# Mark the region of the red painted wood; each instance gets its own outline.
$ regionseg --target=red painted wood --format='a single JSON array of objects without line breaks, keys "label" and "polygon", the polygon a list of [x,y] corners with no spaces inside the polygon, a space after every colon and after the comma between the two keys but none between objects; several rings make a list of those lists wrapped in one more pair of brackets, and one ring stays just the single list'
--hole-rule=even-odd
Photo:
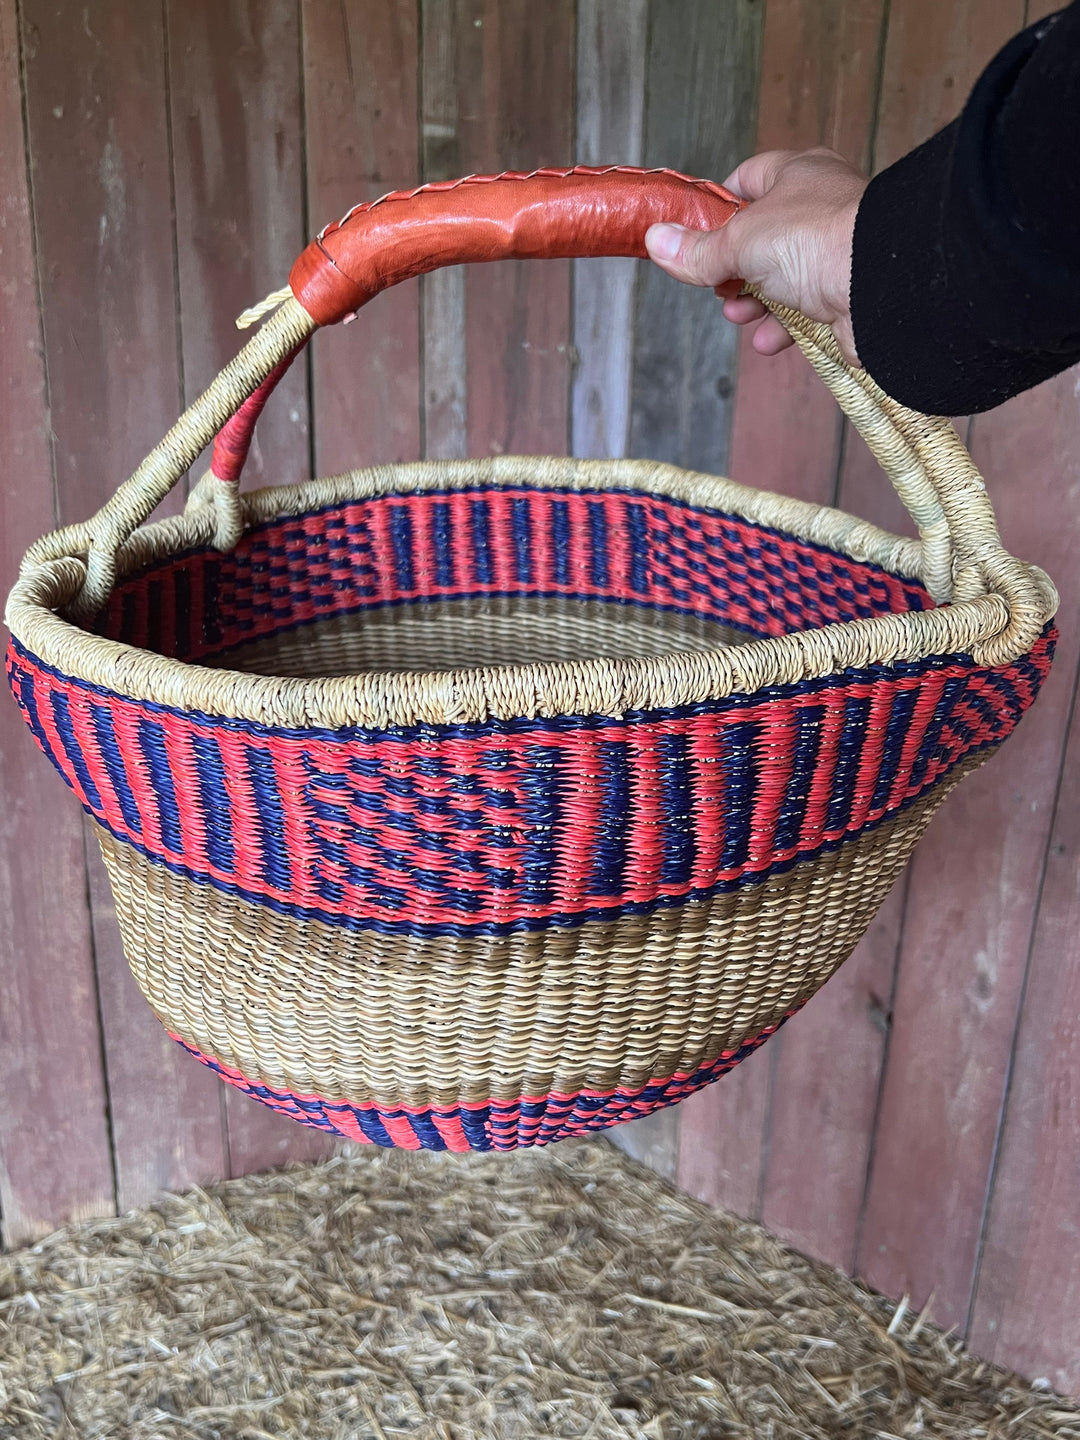
[{"label": "red painted wood", "polygon": [[[1056,785],[1065,713],[1077,651],[1069,630],[1077,598],[1067,590],[1065,639],[1058,665],[1038,704],[1003,753],[958,789],[922,843],[911,870],[892,1036],[858,1265],[872,1284],[890,1294],[911,1293],[918,1304],[935,1290],[935,1316],[946,1325],[967,1323],[981,1223],[1013,1029]],[[892,14],[879,138],[879,158],[887,161],[930,133],[959,107],[979,70],[1023,20],[1022,5],[971,3],[949,7],[911,6]],[[1046,400],[1039,391],[974,423],[974,449],[987,474],[1006,542],[1015,552],[1042,564],[1068,582],[1067,557],[1077,541],[1077,517],[1055,503],[1052,517],[1031,499],[1055,493],[1058,441],[1039,413]]]},{"label": "red painted wood", "polygon": [[[884,1043],[883,1016],[890,998],[899,906],[889,901],[854,956],[809,1007],[771,1043],[775,1086],[764,1144],[763,1219],[779,1233],[812,1254],[850,1264],[864,1191]],[[883,11],[882,0],[784,0],[766,8],[756,149],[798,149],[826,143],[863,166],[868,159]],[[797,350],[772,359],[755,354],[746,331],[741,340],[731,471],[742,482],[832,504],[838,469],[842,419],[835,402]]]},{"label": "red painted wood", "polygon": [[[779,0],[766,6],[756,150],[805,148],[827,144],[861,167],[868,163],[884,0]],[[738,383],[732,440],[731,473],[740,482],[822,503],[832,503],[836,480],[840,418],[834,401],[797,350],[778,357],[762,357],[753,350],[749,330],[740,338]]]},{"label": "red painted wood", "polygon": [[[403,0],[345,0],[339,5],[303,0],[303,15],[309,226],[313,234],[359,202],[419,181],[418,92],[418,4]],[[413,282],[381,296],[350,326],[329,328],[312,342],[316,466],[318,474],[334,474],[360,465],[419,458],[421,446],[420,403],[420,290]]]},{"label": "red painted wood", "polygon": [[763,1155],[763,1145],[771,1087],[771,1047],[777,1043],[775,1038],[716,1083],[691,1096],[678,1107],[679,1122],[677,1183],[696,1197],[747,1218],[759,1219]]},{"label": "red painted wood", "polygon": [[776,1039],[775,1094],[771,1105],[761,1220],[769,1229],[803,1251],[850,1271],[854,1264],[884,1056],[906,886],[902,880],[882,906],[852,958]]},{"label": "red painted wood", "polygon": [[946,1324],[965,1324],[1009,1054],[1057,781],[1063,730],[1077,656],[1078,595],[1068,571],[1068,556],[1080,539],[1076,521],[1055,504],[1034,505],[1029,491],[1031,451],[1046,444],[1035,425],[1001,436],[994,457],[994,473],[1012,469],[1010,504],[999,486],[999,510],[1030,510],[1033,522],[1007,524],[1006,534],[1028,531],[1013,548],[1042,561],[1066,582],[1062,643],[1056,668],[1032,712],[1002,752],[958,789],[921,844],[912,868],[890,1052],[860,1262],[861,1273],[887,1294],[911,1293],[918,1302],[936,1290],[935,1315]]},{"label": "red painted wood", "polygon": [[79,24],[63,0],[27,0],[22,9],[27,37],[26,68],[44,328],[55,444],[54,457],[60,519],[65,522],[87,518],[132,471],[175,419],[180,397],[163,32],[160,9],[107,0],[81,11]]},{"label": "red painted wood", "polygon": [[[522,0],[456,0],[454,69],[460,161],[465,174],[573,163],[574,7],[570,0],[551,0],[542,6]],[[540,263],[515,262],[466,270],[465,332],[468,381],[466,424],[468,453],[567,453],[570,368],[570,261],[559,260]]]},{"label": "red painted wood", "polygon": [[[1044,1376],[1059,1391],[1080,1396],[1080,1019],[1080,712],[1074,708],[1033,943],[973,1315],[972,1342],[978,1352],[1030,1375]],[[1004,430],[1022,402],[1032,431],[1040,419],[1048,437],[1041,448],[1037,513],[1049,529],[1060,510],[1075,510],[1080,494],[1079,425],[1080,371],[1074,370],[1050,382],[1030,397],[1007,406],[994,417]],[[1075,603],[1067,618],[1076,621]]]},{"label": "red painted wood", "polygon": [[[184,390],[189,401],[202,391],[247,339],[234,326],[239,312],[282,284],[295,255],[304,245],[299,28],[295,0],[168,0],[166,11]],[[257,425],[242,481],[245,486],[291,483],[307,477],[309,466],[307,384],[304,364],[298,362],[282,380]],[[192,468],[196,479],[209,466],[206,458]]]},{"label": "red painted wood", "polygon": [[[3,999],[0,1015],[0,1219],[5,1245],[24,1243],[69,1220],[111,1212],[114,1201],[80,814],[77,805],[34,745],[17,709],[5,693],[0,699],[0,911],[4,917],[0,946]],[[0,223],[0,436],[5,462],[0,480],[0,587],[6,595],[25,547],[54,524],[48,412],[39,320],[20,93],[17,20],[15,0],[0,0]],[[40,46],[40,36],[29,35],[30,46]]]}]

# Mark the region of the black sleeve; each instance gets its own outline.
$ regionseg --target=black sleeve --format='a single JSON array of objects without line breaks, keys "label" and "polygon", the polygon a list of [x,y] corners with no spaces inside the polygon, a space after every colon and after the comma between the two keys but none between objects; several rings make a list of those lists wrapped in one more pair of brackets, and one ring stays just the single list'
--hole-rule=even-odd
[{"label": "black sleeve", "polygon": [[959,415],[988,409],[1080,361],[1080,0],[1015,37],[982,74],[958,120],[870,181],[857,215],[853,246],[851,302],[855,341],[862,364],[887,393],[911,408],[934,414]]}]

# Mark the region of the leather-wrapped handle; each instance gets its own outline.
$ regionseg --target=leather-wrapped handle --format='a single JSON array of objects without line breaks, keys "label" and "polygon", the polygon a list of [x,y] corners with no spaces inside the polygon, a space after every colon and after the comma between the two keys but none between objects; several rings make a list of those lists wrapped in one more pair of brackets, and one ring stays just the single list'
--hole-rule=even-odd
[{"label": "leather-wrapped handle", "polygon": [[[295,261],[288,281],[294,297],[319,326],[347,319],[383,289],[444,266],[512,259],[646,256],[644,237],[650,225],[664,220],[699,230],[720,229],[745,203],[717,184],[667,169],[580,166],[465,178],[392,193],[353,208],[343,219],[326,227]],[[215,478],[238,482],[260,412],[295,355],[291,355],[270,374],[227,423],[215,441],[210,469]]]},{"label": "leather-wrapped handle", "polygon": [[721,186],[664,169],[576,167],[469,177],[394,193],[355,208],[340,221],[327,227],[298,257],[288,279],[295,298],[320,326],[347,318],[383,290],[402,281],[444,266],[509,259],[646,256],[644,235],[651,224],[667,220],[697,230],[715,230],[727,222],[744,203]]}]

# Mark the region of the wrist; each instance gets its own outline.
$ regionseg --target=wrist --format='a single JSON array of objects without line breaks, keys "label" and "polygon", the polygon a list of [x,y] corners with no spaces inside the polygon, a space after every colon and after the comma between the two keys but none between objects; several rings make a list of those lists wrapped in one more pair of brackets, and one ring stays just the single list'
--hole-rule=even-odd
[{"label": "wrist", "polygon": [[850,320],[853,242],[857,215],[867,181],[862,181],[849,199],[838,207],[832,221],[827,242],[830,261],[826,271],[828,278],[827,287],[823,296],[826,307],[830,312],[830,323],[840,320]]}]

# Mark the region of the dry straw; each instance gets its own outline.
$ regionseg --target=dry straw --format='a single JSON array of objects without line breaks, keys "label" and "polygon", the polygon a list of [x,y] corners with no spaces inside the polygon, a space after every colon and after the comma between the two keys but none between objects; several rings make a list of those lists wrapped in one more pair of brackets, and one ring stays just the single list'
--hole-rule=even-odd
[{"label": "dry straw", "polygon": [[880,1299],[833,1270],[786,1249],[763,1231],[683,1197],[603,1143],[569,1143],[541,1156],[450,1158],[380,1152],[198,1190],[120,1219],[71,1227],[32,1249],[0,1258],[0,1435],[7,1440],[263,1440],[304,1435],[326,1440],[513,1440],[543,1436],[599,1440],[828,1440],[1078,1440],[1080,1409],[968,1355],[917,1310]]}]

